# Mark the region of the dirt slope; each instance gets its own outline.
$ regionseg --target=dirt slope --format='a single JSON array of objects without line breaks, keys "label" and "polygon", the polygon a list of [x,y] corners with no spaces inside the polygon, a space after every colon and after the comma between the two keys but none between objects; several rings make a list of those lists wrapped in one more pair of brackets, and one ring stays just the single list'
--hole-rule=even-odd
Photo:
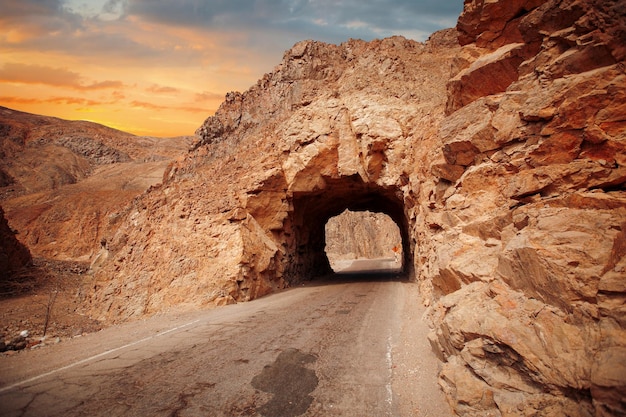
[{"label": "dirt slope", "polygon": [[106,243],[105,236],[109,228],[113,228],[135,198],[161,181],[167,165],[174,159],[185,152],[193,141],[191,137],[167,138],[139,137],[90,122],[64,120],[25,113],[0,107],[0,236],[0,341],[9,344],[24,330],[31,332],[26,344],[37,344],[45,330],[48,342],[98,329],[100,324],[79,312],[91,283],[90,266]]}]

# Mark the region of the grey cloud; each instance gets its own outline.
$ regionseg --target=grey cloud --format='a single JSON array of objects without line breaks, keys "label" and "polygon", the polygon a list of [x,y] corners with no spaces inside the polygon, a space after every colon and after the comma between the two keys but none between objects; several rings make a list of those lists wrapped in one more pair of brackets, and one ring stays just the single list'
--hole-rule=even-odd
[{"label": "grey cloud", "polygon": [[68,30],[69,31],[80,29],[82,20],[79,16],[72,13],[65,8],[63,0],[3,0],[2,5],[2,11],[0,14],[0,25],[5,31],[12,27],[28,28],[30,31],[51,32]]},{"label": "grey cloud", "polygon": [[[125,3],[125,13],[132,15],[139,15],[163,23],[194,26],[202,26],[219,25],[222,19],[229,20],[233,15],[238,15],[240,19],[246,19],[253,14],[250,13],[250,2],[243,0],[215,0],[211,1],[203,0],[182,0],[174,2],[167,0],[127,0]],[[266,0],[260,3],[268,3]]]},{"label": "grey cloud", "polygon": [[48,16],[60,13],[63,9],[62,4],[62,0],[3,0],[2,14],[2,18],[37,16]]},{"label": "grey cloud", "polygon": [[[438,21],[444,20],[455,21],[462,8],[462,4],[460,0],[456,2],[444,1],[436,2],[432,0],[411,1],[405,0],[383,0],[368,2],[354,1],[342,2],[338,5],[329,0],[326,0],[316,3],[316,7],[312,7],[311,3],[307,3],[306,9],[302,11],[301,17],[314,16],[319,19],[326,19],[329,25],[344,27],[350,23],[356,21],[363,23],[366,38],[374,36],[380,31],[391,34],[400,30],[420,30],[430,32],[443,28]],[[441,7],[439,3],[445,4],[447,7]],[[450,5],[457,5],[456,9]]]},{"label": "grey cloud", "polygon": [[103,5],[102,10],[103,13],[110,14],[118,13],[124,6],[124,4],[123,0],[107,0],[107,2]]},{"label": "grey cloud", "polygon": [[[431,33],[442,28],[442,22],[454,23],[462,9],[462,0],[378,0],[367,2],[359,0],[345,0],[340,2],[335,0],[259,0],[252,2],[245,0],[185,0],[174,2],[166,0],[126,0],[125,7],[126,13],[165,23],[180,25],[220,28],[228,30],[265,29],[283,30],[299,35],[300,39],[307,37],[338,43],[350,37],[359,37],[367,40],[380,36],[381,32],[386,36],[402,30],[406,31],[411,30]],[[357,29],[348,27],[355,21],[364,23]]]}]

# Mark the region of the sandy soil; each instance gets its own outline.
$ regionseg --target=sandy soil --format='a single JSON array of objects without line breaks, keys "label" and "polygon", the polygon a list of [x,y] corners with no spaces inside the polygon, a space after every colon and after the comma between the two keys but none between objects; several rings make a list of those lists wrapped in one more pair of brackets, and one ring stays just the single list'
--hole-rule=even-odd
[{"label": "sandy soil", "polygon": [[[88,265],[74,262],[53,261],[38,259],[33,267],[23,274],[18,282],[9,283],[3,286],[0,301],[0,340],[10,341],[26,329],[30,334],[28,341],[29,348],[53,343],[102,329],[101,324],[80,313],[81,307],[93,278],[87,273]],[[3,354],[10,355],[16,353],[11,351]],[[42,344],[44,333],[46,337]]]}]

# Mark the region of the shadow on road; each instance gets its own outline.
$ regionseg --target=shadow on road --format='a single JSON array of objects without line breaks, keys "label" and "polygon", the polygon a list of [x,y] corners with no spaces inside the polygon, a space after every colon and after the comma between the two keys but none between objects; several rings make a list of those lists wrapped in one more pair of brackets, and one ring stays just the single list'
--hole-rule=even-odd
[{"label": "shadow on road", "polygon": [[316,278],[306,285],[313,286],[317,286],[358,282],[384,282],[389,281],[410,282],[408,274],[404,272],[400,266],[391,259],[384,258],[375,260],[363,259],[355,260],[343,266],[343,268],[332,274]]},{"label": "shadow on road", "polygon": [[400,272],[382,272],[378,271],[372,272],[365,271],[358,273],[336,273],[314,281],[322,285],[326,285],[361,282],[386,282],[390,281],[405,282],[410,282],[408,275]]}]

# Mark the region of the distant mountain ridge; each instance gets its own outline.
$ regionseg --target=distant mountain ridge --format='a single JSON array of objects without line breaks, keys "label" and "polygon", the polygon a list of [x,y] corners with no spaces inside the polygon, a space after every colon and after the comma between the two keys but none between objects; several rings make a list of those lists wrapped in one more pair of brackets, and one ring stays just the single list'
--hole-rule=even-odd
[{"label": "distant mountain ridge", "polygon": [[18,237],[35,255],[65,260],[88,260],[99,250],[101,238],[111,221],[109,217],[121,210],[135,197],[160,181],[168,163],[186,151],[194,140],[192,137],[166,138],[142,137],[87,121],[69,121],[53,117],[37,115],[0,107],[0,202],[11,227],[18,232]]}]

